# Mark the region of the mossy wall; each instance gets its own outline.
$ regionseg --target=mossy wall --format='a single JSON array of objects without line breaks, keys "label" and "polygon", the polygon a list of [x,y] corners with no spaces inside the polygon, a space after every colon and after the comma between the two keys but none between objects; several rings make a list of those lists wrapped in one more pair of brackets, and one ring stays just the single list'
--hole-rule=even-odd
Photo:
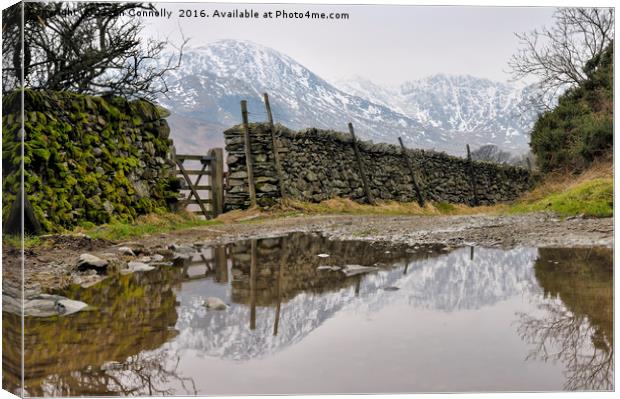
[{"label": "mossy wall", "polygon": [[[178,200],[178,181],[175,177],[170,130],[165,118],[167,111],[149,102],[140,100],[128,101],[119,97],[94,97],[65,92],[40,92],[26,90],[24,98],[24,170],[25,192],[37,218],[45,231],[51,232],[86,224],[103,224],[113,220],[130,221],[139,215],[166,209]],[[3,217],[6,218],[19,190],[21,151],[20,128],[20,93],[14,92],[4,97],[2,125],[3,129]]]}]

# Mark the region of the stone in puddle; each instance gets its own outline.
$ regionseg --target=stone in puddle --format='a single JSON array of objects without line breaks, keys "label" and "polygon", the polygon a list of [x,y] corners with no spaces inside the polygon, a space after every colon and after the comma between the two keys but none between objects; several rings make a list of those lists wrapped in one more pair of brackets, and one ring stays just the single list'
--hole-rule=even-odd
[{"label": "stone in puddle", "polygon": [[135,254],[133,250],[129,247],[124,246],[118,248],[118,253],[119,251],[122,255],[135,256]]},{"label": "stone in puddle", "polygon": [[228,308],[227,307],[226,303],[219,298],[215,297],[209,297],[205,299],[204,305],[205,307],[210,310],[225,310]]},{"label": "stone in puddle", "polygon": [[337,266],[332,266],[322,265],[317,267],[317,270],[324,270],[333,271],[337,271],[341,270],[341,267]]},{"label": "stone in puddle", "polygon": [[132,272],[136,272],[149,271],[155,269],[154,267],[148,265],[147,263],[133,261],[128,263],[128,269]]},{"label": "stone in puddle", "polygon": [[377,271],[380,269],[376,267],[372,267],[357,265],[346,265],[340,270],[346,275],[344,276],[350,277],[356,275],[372,272]]},{"label": "stone in puddle", "polygon": [[72,300],[61,296],[55,295],[41,294],[36,297],[26,301],[24,304],[24,316],[40,317],[63,316],[75,313],[84,309],[88,306],[86,303],[80,301]]},{"label": "stone in puddle", "polygon": [[164,266],[168,267],[170,266],[174,266],[174,264],[173,262],[165,261],[158,261],[156,262],[150,262],[149,265],[152,266]]},{"label": "stone in puddle", "polygon": [[105,270],[108,265],[108,261],[97,257],[93,255],[85,253],[80,255],[77,264],[78,270],[82,271],[91,269],[100,270]]},{"label": "stone in puddle", "polygon": [[168,248],[176,253],[190,254],[197,253],[196,249],[190,246],[184,245],[179,245],[175,243],[176,244],[171,244]]}]

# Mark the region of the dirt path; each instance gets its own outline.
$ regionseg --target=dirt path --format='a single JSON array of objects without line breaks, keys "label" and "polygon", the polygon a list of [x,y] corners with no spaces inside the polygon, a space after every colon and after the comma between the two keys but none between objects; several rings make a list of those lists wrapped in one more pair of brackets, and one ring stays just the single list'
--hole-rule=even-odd
[{"label": "dirt path", "polygon": [[[442,243],[451,246],[471,245],[489,247],[513,247],[518,246],[541,247],[556,247],[613,246],[613,219],[584,219],[578,218],[561,220],[549,214],[540,213],[527,215],[505,216],[486,215],[389,217],[373,216],[311,216],[249,221],[202,227],[148,236],[135,240],[116,243],[91,240],[87,237],[57,236],[49,238],[45,244],[26,251],[26,285],[48,290],[64,286],[75,280],[75,267],[79,255],[86,252],[107,258],[120,257],[120,261],[127,261],[118,254],[117,246],[128,246],[139,249],[145,254],[164,253],[170,244],[220,244],[246,238],[279,235],[291,232],[320,232],[333,239],[350,239],[414,244],[425,243]],[[6,281],[19,281],[19,265],[18,252],[5,249],[3,253],[3,276]]]}]

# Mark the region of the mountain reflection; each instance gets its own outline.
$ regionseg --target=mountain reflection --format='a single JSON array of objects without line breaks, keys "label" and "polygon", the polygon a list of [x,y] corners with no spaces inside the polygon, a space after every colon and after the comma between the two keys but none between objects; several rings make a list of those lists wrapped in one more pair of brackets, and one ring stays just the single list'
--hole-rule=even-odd
[{"label": "mountain reflection", "polygon": [[[264,240],[240,242],[231,246],[231,307],[224,313],[206,311],[202,305],[204,299],[215,289],[209,285],[186,287],[179,292],[180,307],[178,328],[180,332],[173,345],[179,350],[193,349],[210,356],[234,360],[248,360],[270,355],[298,342],[340,311],[377,312],[386,306],[398,302],[417,307],[450,312],[466,309],[479,309],[510,297],[535,290],[537,286],[532,267],[537,249],[477,249],[473,260],[469,247],[448,251],[440,246],[421,246],[416,249],[355,241],[334,241],[318,236],[294,234],[289,236]],[[347,264],[383,265],[377,273],[347,278],[341,273],[316,269],[321,265],[343,266]],[[383,287],[399,286],[399,291],[385,291]],[[322,253],[331,254],[326,258],[318,257]]]},{"label": "mountain reflection", "polygon": [[602,248],[590,248],[588,249],[540,249],[534,267],[537,280],[544,291],[545,300],[538,306],[543,315],[520,313],[518,331],[521,337],[534,347],[527,359],[561,362],[564,366],[566,378],[565,390],[613,390],[614,353],[613,342],[613,255],[611,250]]},{"label": "mountain reflection", "polygon": [[[194,281],[186,283],[179,293],[180,310],[177,327],[180,332],[174,343],[177,350],[194,349],[208,356],[237,360],[247,360],[266,356],[298,342],[349,303],[402,277],[402,271],[394,270],[411,262],[440,256],[439,246],[425,247],[413,252],[408,247],[355,241],[334,241],[321,236],[296,233],[283,237],[238,242],[229,246],[229,271],[230,292],[221,292],[229,297],[231,303],[227,312],[207,312],[202,305],[204,299],[219,289],[208,282],[198,283]],[[371,275],[346,277],[340,272],[320,270],[318,266],[343,266],[349,264],[382,267],[385,278],[376,281]],[[225,273],[215,271],[219,276]],[[325,258],[317,255],[330,255]]]}]

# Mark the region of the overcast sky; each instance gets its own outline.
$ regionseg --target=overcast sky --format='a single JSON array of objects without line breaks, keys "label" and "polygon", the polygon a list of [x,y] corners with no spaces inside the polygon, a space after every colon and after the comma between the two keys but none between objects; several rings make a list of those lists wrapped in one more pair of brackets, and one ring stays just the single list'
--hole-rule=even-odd
[{"label": "overcast sky", "polygon": [[[509,80],[507,61],[516,49],[518,42],[513,33],[527,31],[552,23],[553,7],[485,7],[409,6],[249,5],[184,3],[156,3],[161,7],[173,12],[172,18],[146,18],[147,26],[145,34],[170,37],[179,41],[179,28],[190,40],[190,46],[195,47],[222,39],[238,39],[249,40],[275,49],[290,56],[322,77],[332,80],[358,75],[382,84],[392,85],[438,73],[465,74],[502,81]],[[236,9],[251,8],[261,13],[275,10],[299,11],[346,12],[350,15],[348,20],[318,20],[179,18],[177,9],[205,10],[210,16],[215,9],[229,11]]]}]

